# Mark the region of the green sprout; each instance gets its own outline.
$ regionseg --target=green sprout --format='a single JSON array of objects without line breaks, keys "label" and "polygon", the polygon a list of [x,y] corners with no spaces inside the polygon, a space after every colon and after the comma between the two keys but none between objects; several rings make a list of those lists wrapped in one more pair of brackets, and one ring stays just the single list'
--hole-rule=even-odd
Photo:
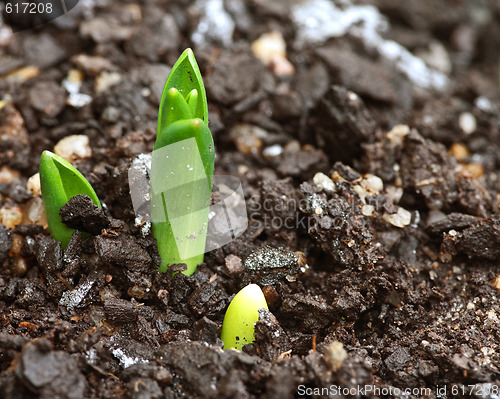
[{"label": "green sprout", "polygon": [[151,208],[152,232],[157,242],[158,251],[162,261],[159,271],[163,273],[167,271],[169,265],[186,264],[187,268],[182,272],[188,276],[195,272],[198,264],[203,262],[205,249],[214,164],[214,147],[212,135],[208,127],[208,110],[205,90],[199,69],[191,49],[186,49],[174,65],[165,84],[159,109],[157,137],[154,147],[151,168]]},{"label": "green sprout", "polygon": [[221,333],[221,338],[224,343],[224,350],[234,348],[240,350],[246,345],[255,341],[254,331],[255,329],[255,324],[259,319],[259,315],[258,310],[262,308],[268,310],[266,299],[260,287],[255,284],[250,284],[237,293],[231,302],[224,317]]},{"label": "green sprout", "polygon": [[42,197],[50,232],[54,240],[61,242],[63,250],[66,248],[75,230],[63,223],[59,213],[62,206],[66,204],[70,198],[80,194],[87,195],[97,206],[101,207],[98,197],[88,181],[79,171],[63,158],[49,151],[44,151],[41,156],[39,171]]}]

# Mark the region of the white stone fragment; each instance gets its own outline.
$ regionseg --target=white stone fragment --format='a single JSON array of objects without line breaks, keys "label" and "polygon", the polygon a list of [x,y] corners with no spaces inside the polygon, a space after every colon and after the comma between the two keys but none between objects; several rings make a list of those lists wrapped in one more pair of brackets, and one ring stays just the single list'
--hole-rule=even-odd
[{"label": "white stone fragment", "polygon": [[314,184],[320,187],[326,191],[333,192],[337,191],[334,183],[333,180],[324,174],[320,172],[317,172],[313,178],[313,180]]},{"label": "white stone fragment", "polygon": [[387,137],[390,141],[393,146],[395,147],[403,145],[404,137],[409,134],[410,130],[409,126],[405,125],[397,125],[392,128],[390,132],[387,133]]},{"label": "white stone fragment", "polygon": [[97,94],[101,93],[113,86],[121,82],[122,76],[117,72],[112,72],[102,71],[97,77],[95,81],[95,86],[94,88]]},{"label": "white stone fragment", "polygon": [[386,221],[394,226],[401,228],[403,228],[411,223],[411,212],[408,211],[403,208],[399,207],[397,211],[398,212],[394,214],[384,213],[383,218]]},{"label": "white stone fragment", "polygon": [[85,135],[70,135],[62,139],[55,145],[54,150],[55,154],[60,156],[65,159],[71,163],[78,159],[92,157],[92,152],[89,143],[89,138]]},{"label": "white stone fragment", "polygon": [[112,351],[113,356],[118,359],[120,363],[123,368],[127,368],[135,364],[140,363],[147,363],[148,361],[144,359],[126,355],[122,348],[114,348]]},{"label": "white stone fragment", "polygon": [[482,111],[486,113],[489,113],[494,111],[494,107],[491,101],[487,98],[483,96],[481,96],[475,99],[475,106]]},{"label": "white stone fragment", "polygon": [[368,191],[373,194],[378,194],[382,191],[384,187],[383,182],[381,178],[375,175],[370,174],[366,174],[363,179],[360,183],[360,185]]},{"label": "white stone fragment", "polygon": [[460,114],[459,119],[459,125],[463,132],[467,134],[471,134],[476,130],[477,126],[476,118],[475,117],[472,113],[468,112],[464,112]]},{"label": "white stone fragment", "polygon": [[281,145],[277,144],[270,146],[265,148],[262,153],[264,157],[269,158],[277,157],[283,153],[283,148]]},{"label": "white stone fragment", "polygon": [[80,108],[92,102],[92,97],[89,95],[81,93],[72,93],[68,96],[67,103],[68,104],[75,108]]},{"label": "white stone fragment", "polygon": [[40,177],[38,171],[37,173],[30,177],[27,182],[27,189],[35,196],[41,196],[41,192]]},{"label": "white stone fragment", "polygon": [[280,31],[274,30],[260,36],[259,38],[252,43],[251,47],[254,55],[262,61],[266,66],[270,67],[277,76],[293,75],[294,71],[295,71],[293,66],[286,57],[286,43]]},{"label": "white stone fragment", "polygon": [[197,45],[194,47],[199,47],[207,45],[213,42],[219,43],[228,48],[232,43],[232,38],[235,27],[235,23],[230,15],[225,9],[223,0],[197,0],[194,5],[199,12],[199,22],[196,28],[191,35],[191,39]]},{"label": "white stone fragment", "polygon": [[373,205],[364,204],[362,208],[362,214],[365,216],[373,216],[375,209]]},{"label": "white stone fragment", "polygon": [[429,44],[427,49],[417,52],[416,55],[423,59],[427,65],[435,69],[448,75],[452,72],[452,63],[449,55],[444,45],[440,42],[435,40],[431,40]]},{"label": "white stone fragment", "polygon": [[343,363],[348,357],[348,353],[344,348],[342,343],[338,341],[335,341],[325,347],[324,354],[324,358],[327,363],[330,367],[331,370],[335,372],[339,370]]}]

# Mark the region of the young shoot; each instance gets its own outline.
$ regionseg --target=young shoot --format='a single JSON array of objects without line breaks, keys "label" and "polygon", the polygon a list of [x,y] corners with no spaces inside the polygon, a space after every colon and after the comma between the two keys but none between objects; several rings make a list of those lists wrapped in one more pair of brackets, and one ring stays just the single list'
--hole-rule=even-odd
[{"label": "young shoot", "polygon": [[86,194],[97,206],[101,207],[98,197],[90,184],[82,174],[66,160],[59,156],[49,151],[44,151],[41,156],[39,171],[42,197],[44,207],[50,232],[55,241],[60,241],[63,249],[66,248],[75,229],[70,228],[62,222],[61,217],[59,213],[62,206],[66,204],[70,198],[80,194]]},{"label": "young shoot", "polygon": [[259,319],[258,310],[262,308],[268,310],[267,302],[261,289],[257,284],[250,284],[237,293],[231,302],[224,317],[221,333],[221,339],[224,343],[224,350],[234,348],[240,350],[246,345],[255,341],[254,331],[255,329],[255,324]]},{"label": "young shoot", "polygon": [[199,69],[191,49],[186,49],[173,67],[167,79],[163,92],[159,110],[157,137],[154,147],[151,171],[151,208],[152,232],[157,242],[158,251],[162,261],[159,272],[166,272],[169,265],[186,264],[187,269],[182,272],[188,276],[195,272],[198,264],[203,262],[205,248],[214,166],[214,147],[212,135],[208,127],[208,110],[205,90]]}]

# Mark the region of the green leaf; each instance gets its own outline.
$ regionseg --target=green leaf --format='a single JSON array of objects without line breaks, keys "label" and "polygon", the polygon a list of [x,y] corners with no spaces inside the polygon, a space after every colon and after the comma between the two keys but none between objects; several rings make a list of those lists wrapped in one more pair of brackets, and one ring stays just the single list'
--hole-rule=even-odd
[{"label": "green leaf", "polygon": [[182,95],[177,89],[173,87],[167,93],[167,102],[170,106],[171,112],[166,112],[166,127],[175,122],[182,120],[186,120],[194,118],[194,111],[192,106],[188,104],[186,100]]},{"label": "green leaf", "polygon": [[42,197],[50,232],[53,238],[57,241],[61,241],[62,247],[66,248],[72,235],[75,230],[70,228],[63,223],[59,214],[61,207],[66,204],[69,199],[77,195],[82,194],[88,195],[97,206],[101,207],[98,197],[90,184],[80,172],[67,161],[61,157],[49,151],[44,151],[41,156],[39,172],[40,178]]},{"label": "green leaf", "polygon": [[262,308],[268,310],[268,306],[264,295],[260,287],[255,284],[250,284],[238,292],[231,302],[224,317],[221,333],[221,339],[224,343],[224,349],[234,348],[240,350],[246,345],[255,341],[254,330],[255,332],[255,324],[259,319],[258,310]]},{"label": "green leaf", "polygon": [[[181,55],[173,67],[166,81],[163,91],[159,109],[158,126],[158,133],[170,123],[182,119],[176,115],[181,111],[172,104],[168,94],[171,88],[177,89],[186,100],[194,89],[199,97],[195,102],[195,107],[193,101],[187,101],[195,110],[192,115],[193,118],[198,118],[208,124],[208,109],[205,89],[199,68],[196,61],[192,50],[188,47]],[[175,115],[168,115],[171,113]]]},{"label": "green leaf", "polygon": [[189,275],[193,274],[198,264],[202,262],[205,248],[214,164],[213,140],[210,131],[205,123],[200,119],[190,119],[172,123],[158,135],[153,152],[151,176],[151,204],[153,236],[156,237],[158,250],[162,260],[160,272],[166,272],[169,264],[187,263],[187,270],[182,273]]},{"label": "green leaf", "polygon": [[205,90],[199,69],[191,49],[186,49],[174,65],[165,84],[159,110],[157,137],[153,152],[151,178],[151,201],[152,229],[162,261],[159,272],[165,272],[169,265],[183,263],[187,264],[187,270],[182,273],[189,275],[193,274],[198,264],[202,262],[205,248],[214,164],[214,147],[212,135],[208,127],[208,108]]}]

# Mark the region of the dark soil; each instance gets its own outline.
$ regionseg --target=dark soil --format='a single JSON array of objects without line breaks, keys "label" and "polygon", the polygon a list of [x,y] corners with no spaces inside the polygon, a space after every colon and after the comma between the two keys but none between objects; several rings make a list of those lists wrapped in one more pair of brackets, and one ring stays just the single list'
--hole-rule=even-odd
[{"label": "dark soil", "polygon": [[[499,211],[500,171],[500,2],[493,0],[356,1],[360,7],[370,3],[376,7],[356,9],[347,1],[316,1],[320,19],[328,14],[322,7],[337,4],[337,12],[365,12],[342,36],[308,37],[312,17],[301,7],[313,1],[224,1],[227,12],[218,13],[234,23],[233,33],[210,25],[202,32],[208,0],[100,1],[81,1],[70,13],[45,25],[13,34],[4,23],[0,31],[0,398],[274,398],[313,397],[498,398],[500,394],[500,215]],[[231,174],[242,180],[250,223],[244,235],[205,256],[205,262],[192,277],[158,273],[153,264],[158,263],[155,242],[146,226],[136,220],[129,191],[128,170],[134,158],[153,149],[160,94],[170,67],[186,46],[193,47],[206,83],[209,117],[216,147],[216,175]],[[28,178],[37,172],[41,152],[73,134],[88,136],[93,155],[73,162],[94,187],[104,206],[104,216],[82,197],[66,205],[67,224],[93,232],[90,238],[76,232],[66,251],[51,238],[39,217],[39,201],[27,188]],[[218,336],[225,310],[236,292],[250,282],[261,285],[270,306],[256,326],[256,341],[241,352],[223,350]],[[280,60],[265,65],[252,54],[251,43],[273,29],[283,34],[294,73],[279,76]],[[386,29],[369,32],[367,15],[385,15]],[[409,51],[394,58],[380,46],[394,41]],[[412,73],[412,54],[429,62],[416,78]],[[341,26],[339,15],[318,23],[315,30]],[[69,97],[68,73],[82,85]]]}]

